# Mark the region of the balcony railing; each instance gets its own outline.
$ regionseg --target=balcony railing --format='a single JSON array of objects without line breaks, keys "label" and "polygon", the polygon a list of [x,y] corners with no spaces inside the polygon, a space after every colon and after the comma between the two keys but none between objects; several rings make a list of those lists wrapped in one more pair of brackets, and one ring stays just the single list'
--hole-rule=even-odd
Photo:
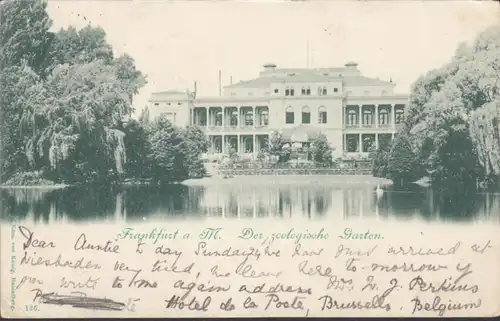
[{"label": "balcony railing", "polygon": [[208,130],[213,132],[230,131],[249,131],[262,129],[266,129],[270,126],[266,125],[247,125],[244,124],[240,125],[233,125],[217,126],[213,125],[206,127],[208,126],[199,125],[202,129],[206,128]]}]

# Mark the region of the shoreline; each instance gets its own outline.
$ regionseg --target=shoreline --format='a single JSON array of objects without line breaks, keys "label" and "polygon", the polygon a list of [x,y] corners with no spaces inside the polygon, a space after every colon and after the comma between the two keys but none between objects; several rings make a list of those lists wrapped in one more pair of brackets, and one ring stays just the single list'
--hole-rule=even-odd
[{"label": "shoreline", "polygon": [[378,185],[393,185],[392,181],[387,179],[375,177],[371,175],[242,175],[229,178],[225,178],[216,176],[199,179],[189,179],[182,182],[182,184],[189,186],[200,186],[223,185],[241,184],[248,185],[263,185],[267,184],[280,185],[294,185],[298,184],[303,185],[342,185],[357,184],[355,185],[366,184],[375,186]]},{"label": "shoreline", "polygon": [[[180,184],[188,186],[202,186],[243,184],[262,185],[266,185],[270,184],[277,185],[342,185],[350,184],[363,185],[393,185],[392,181],[387,179],[375,177],[370,175],[242,175],[229,178],[225,178],[218,176],[192,179],[188,179],[184,181],[171,184]],[[52,185],[0,185],[0,189],[37,189],[52,190],[63,189],[74,185],[65,184],[56,184]],[[121,186],[147,186],[150,184],[143,182],[123,182]]]},{"label": "shoreline", "polygon": [[61,184],[56,184],[52,185],[0,185],[0,189],[55,189],[61,189],[72,186],[73,185]]}]

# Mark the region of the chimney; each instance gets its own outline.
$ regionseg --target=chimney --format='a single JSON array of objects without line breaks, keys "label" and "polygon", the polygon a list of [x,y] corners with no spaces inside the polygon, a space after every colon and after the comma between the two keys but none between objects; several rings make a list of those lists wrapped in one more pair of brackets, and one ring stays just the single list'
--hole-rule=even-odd
[{"label": "chimney", "polygon": [[349,62],[344,65],[347,68],[353,68],[357,69],[358,64],[355,62]]},{"label": "chimney", "polygon": [[263,66],[265,71],[268,72],[274,72],[276,67],[277,67],[277,65],[273,63],[268,63]]}]

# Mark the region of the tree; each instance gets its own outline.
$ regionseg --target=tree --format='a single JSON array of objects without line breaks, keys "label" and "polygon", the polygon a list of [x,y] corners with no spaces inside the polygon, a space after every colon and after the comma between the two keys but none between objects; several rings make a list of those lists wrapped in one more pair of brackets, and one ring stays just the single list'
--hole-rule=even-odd
[{"label": "tree", "polygon": [[396,183],[401,185],[410,180],[415,176],[415,156],[413,153],[408,135],[404,131],[395,137],[395,141],[388,158],[387,169],[389,175],[392,180]]},{"label": "tree", "polygon": [[148,156],[151,152],[151,148],[149,140],[149,133],[144,123],[134,120],[129,120],[123,128],[125,135],[124,140],[124,144],[126,147],[126,157],[127,161],[125,165],[125,172],[127,177],[143,179],[151,177],[151,161]]},{"label": "tree", "polygon": [[38,73],[43,65],[49,50],[50,45],[53,39],[53,34],[48,30],[52,27],[52,22],[49,17],[46,10],[47,6],[47,1],[35,0],[26,0],[22,1],[3,1],[0,5],[0,71],[9,67],[22,65],[24,61],[27,66],[33,69],[35,73]]},{"label": "tree", "polygon": [[278,158],[279,162],[287,162],[290,157],[291,149],[287,148],[284,148],[287,142],[282,132],[273,131],[270,136],[269,142],[267,147],[269,155]]},{"label": "tree", "polygon": [[15,172],[26,170],[30,168],[26,154],[26,141],[21,130],[22,116],[26,117],[30,114],[32,118],[36,117],[35,110],[39,102],[43,100],[43,88],[40,84],[41,80],[38,73],[42,65],[52,39],[53,35],[49,30],[52,23],[46,11],[47,3],[44,1],[29,0],[25,1],[4,1],[0,3],[0,99],[1,103],[0,114],[0,182],[4,181]]},{"label": "tree", "polygon": [[206,175],[206,170],[204,165],[201,159],[201,154],[207,152],[209,145],[208,139],[204,133],[199,127],[195,126],[188,126],[183,130],[183,134],[185,139],[184,164],[186,168],[189,177],[196,178],[202,177]]},{"label": "tree", "polygon": [[[37,127],[33,126],[31,127],[26,123],[33,123],[35,126],[40,120],[42,112],[40,106],[44,103],[46,95],[43,85],[39,77],[32,68],[27,65],[27,60],[22,65],[5,68],[1,71],[1,81],[10,85],[2,87],[0,91],[0,100],[2,103],[0,119],[0,178],[2,182],[12,175],[16,171],[30,170],[33,164],[33,158],[30,164],[27,154],[27,150],[33,149],[33,138],[37,136]],[[31,141],[30,145],[26,144]]]},{"label": "tree", "polygon": [[185,153],[185,140],[180,130],[174,127],[166,117],[160,115],[151,125],[151,134],[150,138],[151,152],[149,156],[152,161],[152,183],[161,185],[176,181],[182,181],[188,177],[187,171],[183,165]]},{"label": "tree", "polygon": [[44,65],[44,71],[48,76],[55,67],[61,64],[81,64],[90,63],[97,60],[101,60],[106,64],[112,63],[114,58],[112,48],[106,41],[106,33],[101,27],[93,27],[89,25],[79,30],[71,26],[66,29],[60,29],[54,36],[54,38],[50,45],[49,53]]},{"label": "tree", "polygon": [[46,12],[46,1],[36,0],[3,2],[0,6],[1,21],[0,32],[0,81],[3,89],[0,94],[2,105],[0,141],[2,155],[9,155],[0,159],[1,179],[4,180],[15,171],[42,169],[53,179],[75,182],[85,182],[97,180],[114,180],[123,172],[126,159],[123,126],[123,120],[132,113],[132,98],[146,82],[145,76],[135,68],[135,63],[130,56],[124,55],[115,59],[110,45],[106,42],[104,29],[88,26],[78,31],[72,27],[54,34],[48,31],[52,24]]},{"label": "tree", "polygon": [[310,140],[311,148],[310,150],[312,154],[313,158],[315,162],[327,165],[332,165],[332,149],[329,144],[326,136],[322,132]]},{"label": "tree", "polygon": [[474,180],[481,179],[491,181],[500,178],[500,145],[496,139],[500,135],[497,123],[500,119],[497,113],[500,89],[500,26],[494,26],[480,33],[472,45],[461,44],[450,62],[441,68],[432,71],[420,79],[413,85],[403,131],[411,137],[412,152],[418,157],[417,162],[425,171],[426,175],[436,182],[450,180],[454,183],[460,181],[467,184],[474,184]]}]

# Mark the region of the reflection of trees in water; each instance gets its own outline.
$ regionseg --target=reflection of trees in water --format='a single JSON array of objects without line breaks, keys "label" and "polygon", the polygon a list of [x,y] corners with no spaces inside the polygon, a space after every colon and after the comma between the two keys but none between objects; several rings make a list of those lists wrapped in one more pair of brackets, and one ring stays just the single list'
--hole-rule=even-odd
[{"label": "reflection of trees in water", "polygon": [[31,217],[36,221],[51,222],[58,220],[67,219],[71,221],[113,219],[117,220],[138,219],[156,214],[161,215],[182,215],[186,213],[195,214],[200,212],[199,200],[203,189],[197,188],[192,189],[182,185],[172,185],[164,188],[142,187],[119,188],[73,187],[57,190],[40,192],[33,189],[24,189],[0,190],[1,196],[0,210],[2,219],[8,220],[15,219],[26,219]]},{"label": "reflection of trees in water", "polygon": [[381,216],[391,215],[392,216],[410,216],[417,214],[427,220],[447,220],[454,221],[471,220],[477,218],[490,218],[493,216],[498,217],[500,213],[500,195],[496,194],[487,194],[469,193],[462,189],[449,188],[439,187],[441,188],[422,187],[412,184],[403,187],[392,186],[388,187],[382,199],[379,200],[377,204]]}]

